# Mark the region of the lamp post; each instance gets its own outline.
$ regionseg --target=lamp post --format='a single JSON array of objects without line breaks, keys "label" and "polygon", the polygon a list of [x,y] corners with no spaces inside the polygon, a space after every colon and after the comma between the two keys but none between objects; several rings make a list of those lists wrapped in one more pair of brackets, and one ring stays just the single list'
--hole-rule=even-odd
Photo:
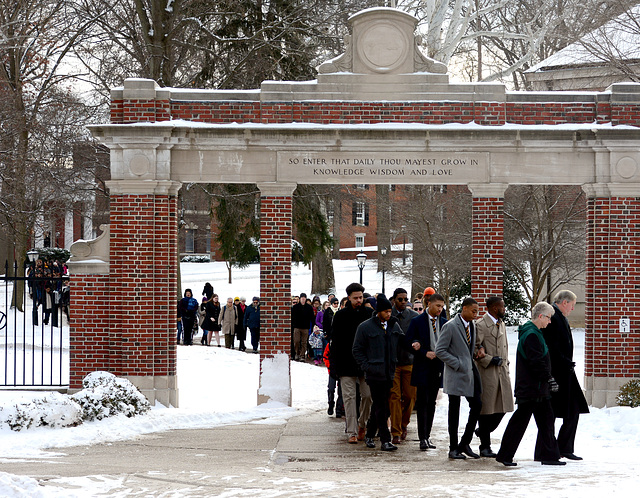
[{"label": "lamp post", "polygon": [[360,252],[356,257],[357,262],[359,270],[360,270],[360,283],[362,286],[363,276],[363,271],[366,262],[367,256],[364,252]]},{"label": "lamp post", "polygon": [[27,251],[27,256],[30,263],[34,263],[36,260],[39,254],[39,252],[34,248],[30,249],[32,250]]},{"label": "lamp post", "polygon": [[402,264],[403,266],[406,265],[406,225],[402,225],[401,227],[403,236],[403,245]]},{"label": "lamp post", "polygon": [[387,248],[384,246],[380,248],[380,253],[382,257],[382,292],[386,297],[385,288],[385,280],[386,260]]}]

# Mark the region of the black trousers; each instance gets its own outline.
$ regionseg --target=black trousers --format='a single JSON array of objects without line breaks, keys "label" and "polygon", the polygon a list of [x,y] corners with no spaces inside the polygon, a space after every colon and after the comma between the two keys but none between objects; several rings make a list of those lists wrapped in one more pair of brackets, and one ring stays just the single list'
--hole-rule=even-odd
[{"label": "black trousers", "polygon": [[554,416],[550,400],[518,402],[518,406],[511,418],[504,433],[501,445],[496,458],[502,461],[512,461],[533,414],[538,430],[538,434],[534,454],[534,461],[546,461],[557,460],[561,457],[554,434]]},{"label": "black trousers", "polygon": [[376,381],[368,380],[367,383],[371,391],[372,405],[370,415],[367,424],[366,437],[371,438],[375,437],[377,431],[380,435],[380,439],[381,443],[387,442],[391,442],[391,435],[387,423],[390,416],[389,399],[390,392],[392,385],[392,381]]},{"label": "black trousers", "polygon": [[471,442],[481,409],[482,403],[480,393],[475,396],[466,398],[469,405],[469,417],[462,437],[458,444],[458,430],[459,420],[460,400],[461,396],[449,395],[448,427],[450,440],[450,451],[459,447],[467,445]]},{"label": "black trousers", "polygon": [[435,379],[434,381],[425,386],[417,386],[415,407],[417,415],[417,420],[418,436],[421,441],[430,437],[436,406],[437,395],[440,387],[440,383],[439,379]]},{"label": "black trousers", "polygon": [[580,414],[576,412],[577,413],[570,413],[569,416],[565,417],[558,433],[557,440],[559,450],[561,454],[570,453],[574,453],[574,443]]},{"label": "black trousers", "polygon": [[503,413],[494,413],[492,414],[480,415],[478,421],[478,434],[481,442],[480,449],[489,449],[491,445],[491,433],[497,428],[505,414]]}]

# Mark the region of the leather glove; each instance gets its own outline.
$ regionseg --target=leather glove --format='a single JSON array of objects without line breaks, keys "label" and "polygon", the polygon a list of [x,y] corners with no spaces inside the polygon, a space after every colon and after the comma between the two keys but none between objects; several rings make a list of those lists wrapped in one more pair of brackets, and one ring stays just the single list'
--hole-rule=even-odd
[{"label": "leather glove", "polygon": [[574,369],[576,364],[575,362],[571,362],[569,369],[570,372],[574,372]]},{"label": "leather glove", "polygon": [[502,358],[498,356],[493,356],[490,362],[491,365],[500,366],[503,364],[503,360]]},{"label": "leather glove", "polygon": [[548,380],[549,388],[550,386],[550,391],[554,393],[558,392],[559,388],[559,386],[555,379],[552,377],[551,376]]}]

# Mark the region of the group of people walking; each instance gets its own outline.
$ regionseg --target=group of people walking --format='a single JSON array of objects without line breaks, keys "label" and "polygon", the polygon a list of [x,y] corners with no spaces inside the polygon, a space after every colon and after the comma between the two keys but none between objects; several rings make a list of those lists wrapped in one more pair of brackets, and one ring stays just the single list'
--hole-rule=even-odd
[{"label": "group of people walking", "polygon": [[[417,413],[417,428],[420,451],[437,448],[431,436],[437,399],[441,386],[448,399],[449,458],[455,460],[486,457],[493,458],[506,466],[516,466],[513,458],[532,416],[536,422],[538,430],[534,459],[546,465],[565,465],[562,459],[581,460],[573,451],[579,415],[588,412],[588,407],[574,371],[572,334],[567,318],[574,308],[577,296],[569,291],[561,291],[555,296],[553,305],[543,302],[534,305],[531,319],[518,328],[519,338],[516,359],[515,392],[511,386],[504,300],[498,295],[486,299],[486,313],[479,318],[479,303],[471,297],[463,300],[460,313],[447,320],[444,297],[431,288],[426,289],[421,301],[422,314],[410,308],[406,290],[397,288],[390,299],[379,293],[372,302],[365,297],[363,285],[354,282],[348,286],[345,305],[333,313],[330,325],[325,331],[330,339],[327,358],[330,376],[328,413],[332,415],[334,404],[331,380],[338,383],[344,407],[347,441],[353,445],[363,440],[367,447],[375,447],[374,437],[379,436],[382,451],[394,451],[407,437],[407,429],[414,406]],[[514,392],[517,409],[509,421],[498,452],[494,453],[491,446],[491,437],[506,413],[514,410]],[[459,438],[459,416],[462,396],[469,404],[469,414],[463,432]],[[470,446],[475,435],[480,442],[477,454]],[[555,417],[564,419],[556,439]]]},{"label": "group of people walking", "polygon": [[235,349],[235,340],[238,339],[238,350],[246,351],[247,328],[249,331],[252,350],[256,354],[259,348],[260,334],[260,297],[253,297],[251,305],[247,305],[244,297],[228,297],[224,305],[220,304],[218,295],[214,291],[210,283],[205,283],[200,304],[194,297],[191,289],[186,289],[183,298],[178,301],[177,320],[177,343],[180,344],[181,337],[184,345],[193,345],[193,337],[198,333],[198,327],[202,329],[201,345],[211,346],[214,338],[218,348],[221,347],[221,334],[224,339],[224,346],[229,349]]}]

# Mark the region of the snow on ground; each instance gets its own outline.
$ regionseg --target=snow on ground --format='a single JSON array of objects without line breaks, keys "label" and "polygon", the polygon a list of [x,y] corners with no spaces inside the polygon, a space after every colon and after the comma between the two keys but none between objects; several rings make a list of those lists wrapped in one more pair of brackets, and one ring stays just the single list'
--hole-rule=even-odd
[{"label": "snow on ground", "polygon": [[[197,339],[193,347],[178,346],[179,408],[166,408],[157,404],[148,414],[129,419],[122,415],[65,429],[37,428],[14,433],[7,426],[0,428],[0,462],[19,459],[56,457],[65,447],[131,439],[139,435],[176,429],[202,428],[245,423],[283,423],[290,417],[326,408],[326,368],[307,364],[291,363],[293,407],[275,403],[256,406],[258,386],[259,355],[213,347],[201,347]],[[575,452],[586,458],[584,464],[593,470],[589,482],[566,479],[549,482],[549,488],[563,496],[573,496],[587,484],[592,492],[615,489],[624,496],[634,494],[640,465],[635,455],[640,444],[640,408],[615,407],[591,410],[590,414],[581,416]],[[182,264],[183,288],[191,287],[198,298],[205,282],[210,281],[221,297],[244,295],[249,300],[258,293],[258,269],[253,266],[245,270],[234,269],[234,283],[226,284],[226,268],[220,263],[199,264]],[[0,497],[65,496],[52,487],[42,488],[35,480],[0,472]],[[518,488],[519,478],[529,478],[540,469],[524,465],[517,468],[517,473],[510,473],[499,486],[494,485],[487,492],[495,495],[522,494],[524,489]],[[347,284],[358,280],[359,274],[355,261],[336,261],[337,294],[341,296]],[[532,421],[516,456],[516,460],[531,460],[535,443],[536,426]],[[0,391],[0,407],[35,398],[44,394],[24,391]],[[292,288],[293,294],[310,290],[310,272],[301,266],[294,269]],[[574,334],[578,379],[583,380],[584,329],[575,329]],[[97,494],[118,484],[97,479],[78,480],[88,495]],[[445,394],[438,404],[434,426],[446,432],[447,406]],[[364,284],[373,292],[380,287],[380,275],[369,269],[364,275]],[[512,379],[515,379],[516,330],[511,326],[509,333]],[[408,283],[387,279],[387,290],[403,284],[408,287]],[[508,415],[494,434],[501,435],[508,421]],[[369,261],[370,268],[375,268],[375,262]],[[204,382],[208,389],[201,389]],[[460,421],[467,419],[461,414]]]}]

